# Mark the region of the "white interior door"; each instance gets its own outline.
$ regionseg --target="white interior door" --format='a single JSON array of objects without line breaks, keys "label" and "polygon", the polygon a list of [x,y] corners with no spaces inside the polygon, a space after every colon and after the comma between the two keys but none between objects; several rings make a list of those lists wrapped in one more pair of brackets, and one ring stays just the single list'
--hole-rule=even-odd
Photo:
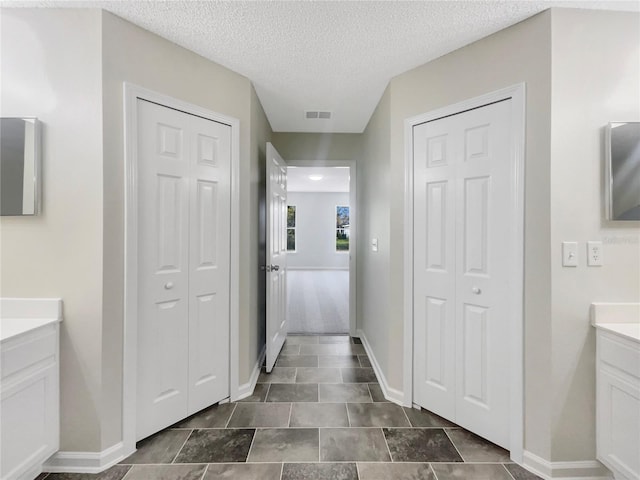
[{"label": "white interior door", "polygon": [[166,427],[191,414],[228,396],[229,281],[230,237],[230,127],[139,99],[137,103],[139,212],[139,243],[137,383],[137,439],[143,438]]},{"label": "white interior door", "polygon": [[509,207],[515,200],[509,181],[513,178],[509,123],[512,103],[508,100],[416,126],[414,130],[414,243],[414,366],[415,402],[504,447],[509,449],[509,325],[508,290],[511,268],[507,259],[512,258],[514,225],[509,222]]},{"label": "white interior door", "polygon": [[266,195],[267,222],[266,263],[266,294],[267,310],[266,343],[266,366],[267,372],[271,371],[274,365],[286,338],[288,327],[286,293],[286,256],[287,252],[286,237],[287,215],[287,188],[286,183],[287,165],[271,143],[267,143],[266,156],[266,174],[267,178]]}]

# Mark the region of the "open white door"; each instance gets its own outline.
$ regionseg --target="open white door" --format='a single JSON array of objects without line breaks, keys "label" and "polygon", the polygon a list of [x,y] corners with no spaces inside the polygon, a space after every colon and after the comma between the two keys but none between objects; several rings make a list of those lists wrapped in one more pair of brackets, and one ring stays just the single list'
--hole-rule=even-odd
[{"label": "open white door", "polygon": [[271,143],[267,143],[266,154],[266,173],[267,177],[266,188],[267,232],[266,251],[266,296],[267,308],[266,331],[266,372],[271,372],[285,340],[288,331],[286,291],[286,259],[287,247],[286,236],[287,214],[287,189],[286,185],[287,169],[286,164]]}]

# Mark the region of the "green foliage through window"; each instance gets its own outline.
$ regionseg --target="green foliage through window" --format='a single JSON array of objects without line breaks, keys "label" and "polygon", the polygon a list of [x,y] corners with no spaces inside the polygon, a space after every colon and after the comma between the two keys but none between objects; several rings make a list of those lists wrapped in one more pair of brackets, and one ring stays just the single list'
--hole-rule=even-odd
[{"label": "green foliage through window", "polygon": [[287,208],[287,251],[296,251],[296,206],[289,205]]},{"label": "green foliage through window", "polygon": [[349,233],[350,223],[349,206],[336,206],[336,251],[349,251]]}]

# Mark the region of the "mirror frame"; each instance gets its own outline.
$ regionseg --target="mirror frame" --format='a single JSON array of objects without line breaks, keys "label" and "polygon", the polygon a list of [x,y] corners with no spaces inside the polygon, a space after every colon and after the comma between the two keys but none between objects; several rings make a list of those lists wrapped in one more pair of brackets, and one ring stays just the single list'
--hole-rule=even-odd
[{"label": "mirror frame", "polygon": [[613,191],[612,150],[612,131],[614,125],[635,124],[640,124],[638,121],[618,121],[614,122],[609,122],[605,128],[605,180],[604,182],[605,186],[604,197],[605,219],[609,222],[640,222],[640,220],[632,219],[618,219],[614,218],[613,209]]},{"label": "mirror frame", "polygon": [[13,119],[33,122],[34,128],[34,165],[33,176],[34,198],[34,204],[33,213],[23,213],[19,215],[2,215],[0,210],[0,217],[10,217],[33,216],[39,215],[42,211],[42,141],[41,136],[42,126],[40,121],[35,117],[2,117],[2,119]]}]

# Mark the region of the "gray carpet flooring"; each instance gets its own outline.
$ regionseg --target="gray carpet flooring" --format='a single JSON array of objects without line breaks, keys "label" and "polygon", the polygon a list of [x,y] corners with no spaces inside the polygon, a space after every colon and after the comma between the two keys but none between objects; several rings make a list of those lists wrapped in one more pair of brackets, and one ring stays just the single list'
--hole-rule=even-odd
[{"label": "gray carpet flooring", "polygon": [[345,270],[288,270],[287,275],[287,296],[290,333],[319,334],[344,334],[349,332],[349,272]]}]

